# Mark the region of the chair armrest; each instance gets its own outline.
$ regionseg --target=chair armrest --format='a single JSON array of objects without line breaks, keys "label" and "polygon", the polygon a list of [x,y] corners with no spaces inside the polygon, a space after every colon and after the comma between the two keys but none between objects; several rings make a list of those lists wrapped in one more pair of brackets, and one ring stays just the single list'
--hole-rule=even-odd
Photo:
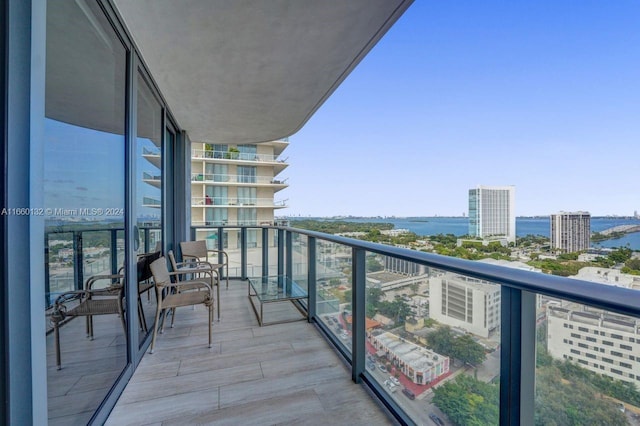
[{"label": "chair armrest", "polygon": [[[89,278],[86,283],[86,290],[92,290],[92,286],[97,282],[103,280],[110,280],[111,284],[107,287],[115,287],[114,280],[120,280],[124,278],[124,276],[120,274],[113,274],[109,275],[95,275]],[[99,289],[102,290],[104,289]]]},{"label": "chair armrest", "polygon": [[187,287],[194,288],[203,287],[207,289],[211,292],[213,292],[213,291],[210,285],[203,281],[195,280],[192,280],[188,281],[184,281],[176,283],[172,283],[162,286],[166,288],[170,288],[175,287],[173,288]]},{"label": "chair armrest", "polygon": [[228,254],[223,250],[208,249],[207,252],[208,253],[220,254],[221,252],[223,255],[223,259],[227,258],[226,259],[226,263],[228,263]]}]

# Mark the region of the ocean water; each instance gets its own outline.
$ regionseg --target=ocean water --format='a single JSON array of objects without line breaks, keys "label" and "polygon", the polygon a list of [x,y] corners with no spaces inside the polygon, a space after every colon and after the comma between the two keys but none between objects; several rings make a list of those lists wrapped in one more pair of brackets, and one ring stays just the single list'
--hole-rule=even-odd
[{"label": "ocean water", "polygon": [[[468,218],[464,217],[418,217],[414,218],[347,218],[342,220],[356,222],[381,222],[394,224],[396,229],[407,229],[419,235],[453,234],[459,236],[468,235]],[[550,233],[550,221],[548,217],[540,218],[518,217],[516,221],[516,235],[520,237],[528,235],[541,235],[548,238]],[[640,219],[614,218],[591,218],[591,231],[598,232],[620,225],[640,225]],[[621,238],[603,241],[595,245],[601,247],[628,247],[635,250],[640,250],[640,232],[625,235]]]}]

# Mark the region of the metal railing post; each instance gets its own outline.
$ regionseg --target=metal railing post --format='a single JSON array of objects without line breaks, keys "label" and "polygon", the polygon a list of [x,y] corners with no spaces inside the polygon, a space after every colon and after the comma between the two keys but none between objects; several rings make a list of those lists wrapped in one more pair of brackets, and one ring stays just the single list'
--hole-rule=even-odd
[{"label": "metal railing post", "polygon": [[520,373],[521,369],[522,345],[520,333],[522,328],[521,319],[522,291],[518,289],[514,289],[503,285],[501,289],[501,341],[500,364],[500,398],[499,413],[500,425],[520,424],[521,380]]},{"label": "metal railing post", "polygon": [[286,232],[286,277],[290,280],[294,279],[293,278],[293,237],[293,232]]},{"label": "metal railing post", "polygon": [[269,258],[268,254],[269,250],[268,231],[270,230],[267,228],[262,228],[262,276],[265,277],[269,275],[269,263],[268,265]]},{"label": "metal railing post", "polygon": [[278,229],[277,251],[278,255],[277,266],[277,275],[280,276],[284,275],[284,264],[285,260],[284,255],[284,244],[286,231],[282,229]]},{"label": "metal railing post", "polygon": [[82,231],[73,231],[72,235],[73,241],[74,263],[74,289],[77,290],[82,289],[84,280],[83,273],[83,260],[82,237]]},{"label": "metal railing post", "polygon": [[366,294],[365,290],[366,284],[366,251],[358,248],[352,248],[352,380],[356,383],[360,383],[362,374],[365,370],[366,348],[365,342],[366,336],[365,315],[366,309],[365,300]]},{"label": "metal railing post", "polygon": [[316,248],[316,237],[308,237],[307,242],[308,251],[307,264],[308,275],[307,276],[308,306],[308,321],[312,322],[316,315],[317,290],[316,263],[316,257],[317,253]]},{"label": "metal railing post", "polygon": [[247,227],[240,227],[241,250],[241,279],[246,281],[247,277]]},{"label": "metal railing post", "polygon": [[110,232],[110,245],[111,267],[111,273],[116,274],[118,270],[117,247],[117,229],[111,229]]}]

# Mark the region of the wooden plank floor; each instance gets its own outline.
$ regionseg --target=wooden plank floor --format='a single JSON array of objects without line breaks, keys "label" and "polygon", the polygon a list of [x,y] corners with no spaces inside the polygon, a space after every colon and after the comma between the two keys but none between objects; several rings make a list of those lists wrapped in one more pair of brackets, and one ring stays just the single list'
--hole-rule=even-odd
[{"label": "wooden plank floor", "polygon": [[[241,425],[300,424],[319,425],[379,425],[394,424],[361,385],[354,384],[350,378],[350,371],[312,324],[302,321],[259,327],[248,300],[246,282],[232,281],[229,290],[221,289],[222,320],[214,324],[214,346],[207,348],[207,316],[204,307],[178,309],[174,329],[168,328],[158,338],[154,354],[146,354],[107,421],[107,425],[173,425],[196,424]],[[290,303],[268,305],[269,322],[279,315],[300,315]]]}]

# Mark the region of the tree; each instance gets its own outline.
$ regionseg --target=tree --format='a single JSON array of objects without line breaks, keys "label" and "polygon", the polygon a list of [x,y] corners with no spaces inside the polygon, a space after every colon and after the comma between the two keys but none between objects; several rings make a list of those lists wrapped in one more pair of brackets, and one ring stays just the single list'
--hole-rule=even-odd
[{"label": "tree", "polygon": [[371,257],[368,257],[366,262],[367,264],[367,272],[375,272],[383,270],[383,265],[379,262],[377,258],[375,257],[369,256]]},{"label": "tree", "polygon": [[476,366],[480,364],[486,360],[486,354],[483,347],[473,339],[471,335],[466,334],[455,338],[452,343],[452,347],[451,356],[461,361],[462,363],[469,364]]},{"label": "tree", "polygon": [[486,425],[497,425],[499,421],[499,390],[498,386],[482,382],[470,376],[463,374],[454,379],[456,381],[450,381],[439,387],[434,389],[433,403],[437,405],[455,424],[462,425],[471,425],[475,426]]},{"label": "tree", "polygon": [[453,335],[451,328],[448,326],[444,325],[439,327],[436,331],[432,332],[427,335],[427,339],[430,345],[430,348],[434,351],[441,354],[446,355],[450,354],[452,349]]}]

